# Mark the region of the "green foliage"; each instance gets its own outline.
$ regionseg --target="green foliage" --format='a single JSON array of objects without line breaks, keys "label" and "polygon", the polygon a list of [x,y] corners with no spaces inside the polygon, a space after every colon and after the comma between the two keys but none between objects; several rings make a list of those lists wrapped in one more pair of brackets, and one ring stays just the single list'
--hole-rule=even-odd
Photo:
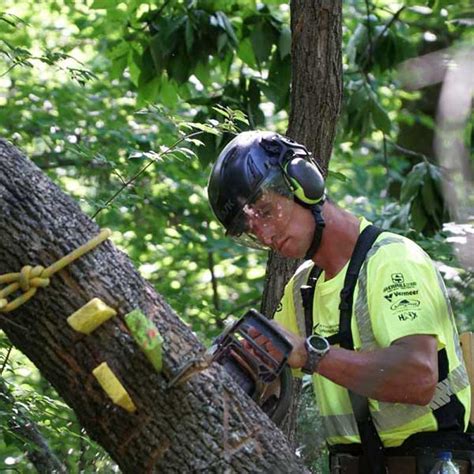
[{"label": "green foliage", "polygon": [[433,233],[441,227],[441,223],[447,219],[447,207],[445,206],[443,194],[441,172],[439,168],[426,162],[421,162],[414,166],[403,183],[401,189],[400,204],[410,206],[410,220],[413,228],[417,231],[428,235]]},{"label": "green foliage", "polygon": [[[34,466],[26,456],[27,452],[34,452],[39,446],[26,434],[32,429],[29,425],[34,424],[51,450],[66,467],[68,472],[120,472],[100,446],[90,440],[79,425],[72,410],[59,399],[57,393],[41,379],[36,368],[20,353],[14,350],[7,361],[1,360],[2,367],[6,361],[2,375],[6,379],[0,379],[0,421],[2,428],[0,439],[1,467],[8,472],[18,470],[22,472],[35,472]],[[0,347],[5,348],[9,346],[4,334],[0,334]],[[24,430],[14,428],[25,426]]]}]

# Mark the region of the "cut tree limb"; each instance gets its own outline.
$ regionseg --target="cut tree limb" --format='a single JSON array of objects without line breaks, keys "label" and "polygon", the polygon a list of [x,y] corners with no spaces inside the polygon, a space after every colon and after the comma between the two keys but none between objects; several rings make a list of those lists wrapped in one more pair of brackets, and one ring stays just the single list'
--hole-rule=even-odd
[{"label": "cut tree limb", "polygon": [[[306,472],[289,446],[283,434],[244,393],[220,366],[212,367],[181,386],[168,390],[167,381],[187,357],[198,354],[203,348],[191,331],[177,316],[164,300],[138,273],[125,254],[116,249],[110,241],[106,242],[53,276],[48,288],[40,288],[32,299],[16,310],[0,316],[0,325],[14,345],[29,357],[77,415],[90,436],[105,448],[124,472],[237,472]],[[99,233],[98,226],[81,211],[78,205],[8,142],[0,139],[0,274],[19,271],[25,265],[49,265]],[[135,343],[123,321],[123,316],[138,307],[149,316],[164,338],[163,372],[158,375]],[[117,315],[88,335],[77,333],[66,322],[67,317],[96,296],[117,311]],[[91,371],[105,361],[127,390],[137,408],[137,412],[129,413],[109,401]]]}]

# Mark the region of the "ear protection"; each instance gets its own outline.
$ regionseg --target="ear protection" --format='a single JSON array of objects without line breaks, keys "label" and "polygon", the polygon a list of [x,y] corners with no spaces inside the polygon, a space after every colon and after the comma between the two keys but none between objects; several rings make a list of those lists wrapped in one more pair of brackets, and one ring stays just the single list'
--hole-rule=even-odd
[{"label": "ear protection", "polygon": [[321,172],[316,162],[312,159],[311,155],[305,147],[292,140],[277,134],[270,138],[263,138],[260,143],[267,153],[274,158],[283,171],[284,176],[296,198],[304,204],[313,205],[323,201],[325,194],[325,183]]},{"label": "ear protection", "polygon": [[283,170],[292,190],[297,198],[304,204],[313,205],[322,201],[324,197],[325,187],[325,182],[319,169],[315,163],[306,159],[296,156],[283,165]]}]

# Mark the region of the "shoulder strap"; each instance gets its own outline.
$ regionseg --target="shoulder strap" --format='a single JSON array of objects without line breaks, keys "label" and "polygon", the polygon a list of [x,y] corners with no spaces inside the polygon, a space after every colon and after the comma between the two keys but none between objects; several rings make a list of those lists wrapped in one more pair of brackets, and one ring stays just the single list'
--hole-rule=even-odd
[{"label": "shoulder strap", "polygon": [[[343,288],[340,295],[341,299],[339,308],[340,312],[339,334],[340,346],[346,349],[354,350],[351,323],[354,291],[360,270],[369,250],[382,230],[370,224],[360,234],[353,252],[346,275]],[[382,442],[372,419],[367,398],[349,390],[350,400],[359,431],[363,453],[362,459],[361,472],[369,472],[375,474],[387,473]]]},{"label": "shoulder strap", "polygon": [[343,288],[340,294],[340,303],[339,308],[340,312],[339,333],[340,343],[341,347],[352,350],[354,349],[351,327],[351,323],[354,292],[360,270],[368,252],[382,231],[382,230],[372,225],[368,225],[360,234],[351,257],[345,278]]},{"label": "shoulder strap", "polygon": [[305,314],[306,310],[305,302],[308,299],[305,293],[309,290],[300,291],[302,287],[308,286],[308,282],[310,281],[309,277],[314,266],[314,262],[310,261],[306,261],[299,266],[292,278],[292,292],[296,322],[300,336],[305,338],[306,330]]},{"label": "shoulder strap", "polygon": [[304,337],[309,337],[313,332],[313,303],[315,288],[317,280],[322,272],[322,268],[313,265],[308,278],[306,284],[301,286],[300,289],[303,305],[304,310],[305,328],[305,333]]}]

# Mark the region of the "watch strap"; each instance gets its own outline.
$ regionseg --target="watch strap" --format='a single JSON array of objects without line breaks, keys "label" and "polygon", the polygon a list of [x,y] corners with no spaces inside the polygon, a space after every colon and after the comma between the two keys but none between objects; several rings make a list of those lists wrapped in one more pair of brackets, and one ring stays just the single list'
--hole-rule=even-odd
[{"label": "watch strap", "polygon": [[316,352],[309,347],[308,337],[305,341],[305,347],[307,355],[307,359],[305,364],[301,369],[303,373],[311,375],[314,374],[316,368],[318,364],[321,359],[321,355]]}]

